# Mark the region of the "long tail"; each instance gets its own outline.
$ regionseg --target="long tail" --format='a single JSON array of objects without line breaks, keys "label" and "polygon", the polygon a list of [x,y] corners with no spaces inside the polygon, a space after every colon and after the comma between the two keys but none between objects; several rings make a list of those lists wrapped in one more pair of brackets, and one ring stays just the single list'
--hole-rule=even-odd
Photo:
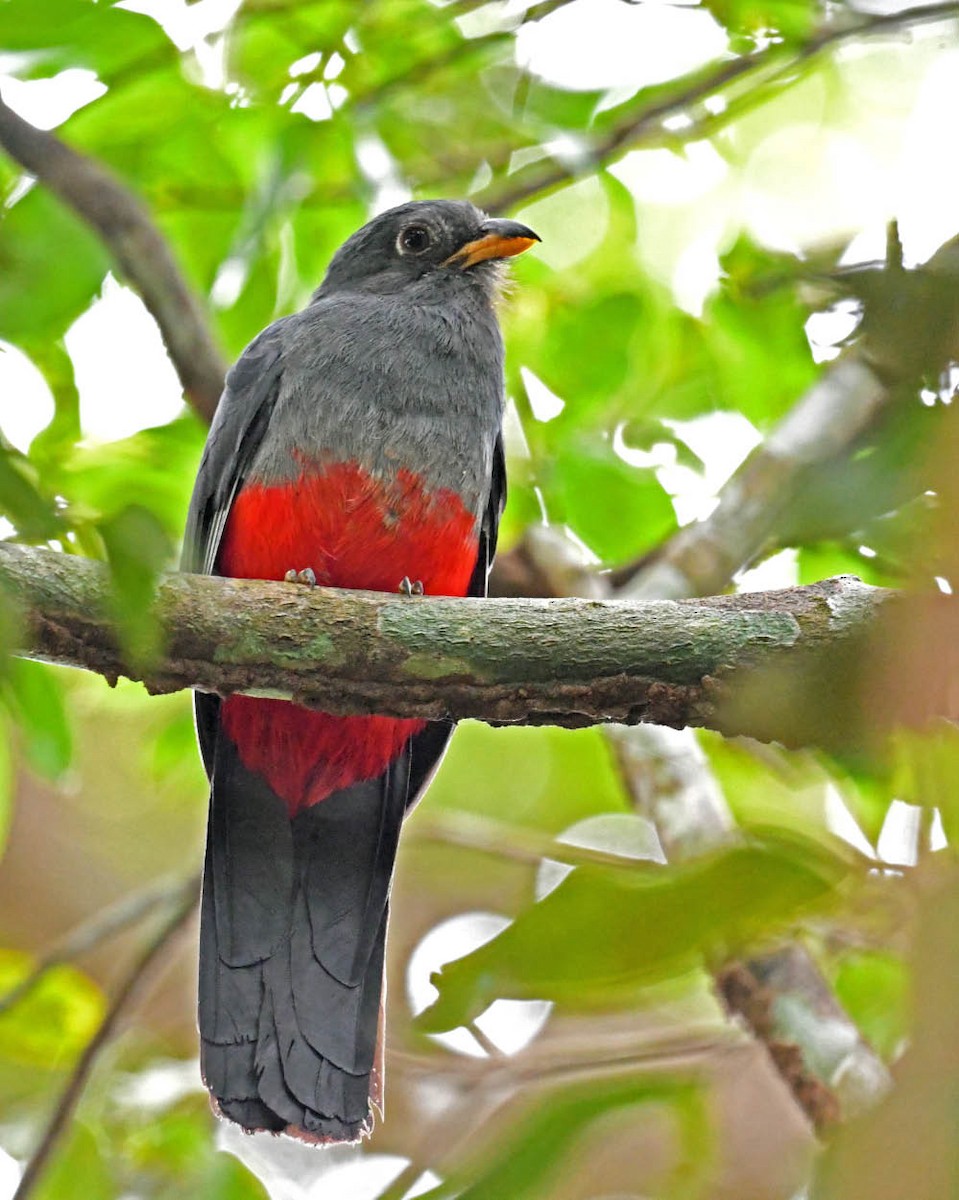
[{"label": "long tail", "polygon": [[199,998],[202,1073],[218,1111],[247,1130],[280,1131],[311,1142],[355,1141],[372,1127],[371,1103],[380,1104],[381,1088],[378,1047],[389,887],[409,786],[409,756],[405,752],[380,777],[337,792],[293,818],[262,777],[245,770],[231,741],[221,734],[215,749],[201,916]]}]

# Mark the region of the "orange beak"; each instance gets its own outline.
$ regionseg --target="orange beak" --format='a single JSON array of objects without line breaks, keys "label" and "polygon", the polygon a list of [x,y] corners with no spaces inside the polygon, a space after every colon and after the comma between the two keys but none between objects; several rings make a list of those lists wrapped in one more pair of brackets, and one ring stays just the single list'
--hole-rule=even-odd
[{"label": "orange beak", "polygon": [[482,261],[511,257],[522,253],[541,240],[535,232],[518,222],[502,219],[488,219],[480,228],[478,237],[468,242],[446,260],[443,265],[458,265],[465,270]]}]

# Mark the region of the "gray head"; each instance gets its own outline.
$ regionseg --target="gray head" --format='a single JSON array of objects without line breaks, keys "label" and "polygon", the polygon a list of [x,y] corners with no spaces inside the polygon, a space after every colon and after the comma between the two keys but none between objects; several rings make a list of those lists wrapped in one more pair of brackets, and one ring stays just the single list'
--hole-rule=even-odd
[{"label": "gray head", "polygon": [[407,289],[428,290],[436,284],[441,294],[453,281],[481,286],[491,294],[496,290],[497,262],[522,252],[541,239],[531,230],[515,221],[488,218],[482,211],[466,201],[438,200],[406,203],[381,214],[351,236],[336,253],[314,299],[336,292],[395,293]]}]

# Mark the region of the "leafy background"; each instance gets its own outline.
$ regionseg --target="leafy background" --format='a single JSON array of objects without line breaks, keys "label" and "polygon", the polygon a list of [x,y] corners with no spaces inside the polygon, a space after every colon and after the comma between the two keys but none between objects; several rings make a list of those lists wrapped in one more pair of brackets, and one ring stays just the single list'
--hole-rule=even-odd
[{"label": "leafy background", "polygon": [[[536,227],[544,245],[518,263],[503,315],[508,342],[510,493],[503,550],[519,562],[547,521],[568,554],[626,572],[708,508],[722,480],[869,324],[911,299],[914,275],[885,259],[886,221],[899,216],[908,268],[956,233],[956,5],[909,12],[795,0],[718,0],[688,8],[594,0],[524,3],[409,0],[213,3],[0,0],[0,56],[6,101],[27,113],[39,96],[61,97],[56,132],[133,188],[172,247],[228,359],[270,320],[305,303],[336,246],[372,212],[406,196],[465,195]],[[949,620],[917,617],[861,662],[865,737],[802,754],[711,735],[650,735],[633,767],[602,732],[463,726],[401,849],[391,931],[388,1116],[363,1152],[316,1153],[215,1129],[195,1068],[193,931],[172,939],[129,1024],[103,1048],[75,1118],[33,1194],[45,1197],[404,1197],[946,1197],[955,1178],[955,830],[959,742],[951,725],[887,733],[883,696],[921,696]],[[0,994],[9,993],[72,928],[92,935],[0,1013],[0,1193],[8,1192],[163,905],[200,862],[205,796],[186,695],[151,700],[138,688],[10,659],[0,679],[0,808],[7,844],[0,879]],[[132,336],[108,251],[60,201],[0,156],[0,500],[7,536],[109,561],[122,633],[134,654],[156,649],[145,609],[157,572],[173,563],[204,430],[168,370]],[[761,587],[846,573],[923,592],[951,587],[953,374],[919,356],[892,405],[806,479],[733,587]],[[826,1155],[790,1091],[781,1038],[755,1039],[726,1018],[715,986],[731,961],[785,944],[801,944],[874,1052],[875,1084],[857,1097],[843,1083],[850,1034],[813,1005],[801,1011],[814,1044],[840,1039],[834,1058],[806,1064],[840,1112],[820,1128]],[[735,824],[716,843],[658,830],[675,865],[664,871],[651,822],[669,799],[693,813],[705,790]],[[585,861],[546,895],[555,835],[630,857]],[[141,920],[105,938],[116,903],[139,904]],[[764,992],[778,1022],[797,1000]],[[883,1101],[883,1063],[896,1068],[897,1088]],[[798,704],[828,707],[829,696],[811,691]],[[80,335],[99,311],[101,339]]]}]

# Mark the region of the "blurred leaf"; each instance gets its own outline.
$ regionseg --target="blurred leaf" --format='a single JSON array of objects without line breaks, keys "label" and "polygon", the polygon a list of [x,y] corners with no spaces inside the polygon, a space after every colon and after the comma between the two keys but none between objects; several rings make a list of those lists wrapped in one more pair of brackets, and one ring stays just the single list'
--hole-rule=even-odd
[{"label": "blurred leaf", "polygon": [[844,956],[834,974],[833,983],[838,999],[864,1037],[886,1061],[892,1061],[904,1045],[908,1032],[908,970],[902,959],[894,954],[875,951],[848,954]]},{"label": "blurred leaf", "polygon": [[11,823],[15,775],[15,767],[11,750],[9,734],[7,723],[3,722],[0,726],[0,859],[4,851]]},{"label": "blurred leaf", "polygon": [[797,558],[798,576],[797,582],[803,586],[839,575],[853,575],[873,586],[889,586],[894,582],[875,560],[860,553],[858,547],[829,543],[816,543],[800,547]]},{"label": "blurred leaf", "polygon": [[822,838],[827,845],[833,843],[824,821],[825,792],[834,782],[822,759],[811,752],[785,752],[778,747],[763,744],[747,739],[726,739],[709,731],[701,731],[696,735],[707,757],[710,769],[721,789],[739,825],[747,829],[772,826],[794,829],[805,837]]},{"label": "blurred leaf", "polygon": [[66,706],[63,680],[51,666],[23,658],[10,658],[2,682],[2,696],[22,735],[24,749],[29,763],[40,775],[54,780],[61,776],[70,764],[73,750],[73,740]]},{"label": "blurred leaf", "polygon": [[120,1144],[124,1161],[137,1178],[150,1180],[150,1194],[160,1200],[178,1200],[183,1196],[200,1197],[204,1200],[267,1200],[267,1191],[232,1154],[217,1150],[210,1136],[211,1116],[206,1090],[189,1095],[158,1111],[152,1105],[145,1110],[135,1105],[122,1108],[121,1119],[124,1135]]},{"label": "blurred leaf", "polygon": [[641,1077],[608,1079],[600,1077],[585,1085],[578,1085],[555,1092],[544,1099],[535,1113],[507,1136],[490,1163],[488,1154],[475,1170],[455,1172],[445,1184],[423,1194],[423,1200],[445,1200],[454,1190],[458,1200],[540,1200],[556,1194],[553,1189],[569,1155],[588,1127],[609,1113],[637,1106],[662,1105],[675,1117],[684,1162],[704,1163],[708,1134],[702,1106],[700,1086],[682,1079]]},{"label": "blurred leaf", "polygon": [[906,802],[940,812],[946,837],[954,848],[959,846],[959,727],[941,719],[920,730],[899,730],[893,736],[893,776],[891,783],[892,794]]},{"label": "blurred leaf", "polygon": [[181,535],[193,479],[203,442],[204,430],[196,415],[189,414],[166,425],[143,430],[129,438],[103,445],[79,445],[56,466],[49,466],[45,475],[69,503],[68,517],[76,524],[110,522],[126,509],[146,510],[171,540]]},{"label": "blurred leaf", "polygon": [[568,445],[557,457],[544,481],[547,503],[555,520],[565,521],[605,564],[618,563],[633,559],[655,547],[676,528],[675,512],[669,499],[652,470],[632,467],[616,455],[610,442]]},{"label": "blurred leaf", "polygon": [[125,651],[136,662],[152,661],[161,650],[159,626],[152,608],[160,573],[173,562],[173,546],[161,523],[149,510],[137,505],[131,505],[100,523],[99,528],[106,551],[112,581],[111,604]]},{"label": "blurred leaf", "polygon": [[459,724],[429,794],[430,808],[462,810],[555,834],[585,817],[608,811],[624,811],[628,805],[621,774],[615,769],[606,740],[599,729],[572,731],[555,728],[510,727],[494,729],[480,722],[466,721]]},{"label": "blurred leaf", "polygon": [[702,319],[704,346],[708,356],[702,383],[714,391],[716,407],[738,410],[763,432],[782,416],[813,382],[818,375],[803,328],[809,312],[797,299],[795,288],[783,285],[757,291],[754,286],[755,276],[788,269],[783,263],[784,258],[761,250],[743,236],[720,261],[725,274],[720,290],[707,300]]},{"label": "blurred leaf", "polygon": [[930,885],[911,965],[913,1021],[912,1043],[897,1068],[896,1087],[876,1108],[841,1131],[823,1156],[811,1194],[813,1200],[844,1200],[855,1195],[877,1200],[944,1200],[955,1195],[959,1169],[959,1140],[957,1133],[956,1064],[959,1057],[959,994],[954,983],[959,976],[959,942],[954,934],[959,923],[959,880],[954,869],[926,879]]},{"label": "blurred leaf", "polygon": [[151,18],[129,11],[114,3],[91,3],[87,0],[43,0],[42,20],[38,20],[37,5],[31,0],[5,0],[0,7],[0,44],[8,51],[29,51],[25,64],[20,68],[28,78],[43,78],[68,68],[84,67],[95,72],[104,82],[109,82],[121,72],[135,64],[142,70],[144,62],[174,57],[175,49],[158,24]]},{"label": "blurred leaf", "polygon": [[101,1150],[101,1141],[87,1125],[75,1121],[70,1127],[67,1141],[55,1151],[50,1163],[43,1172],[31,1194],[37,1200],[117,1200],[117,1183]]},{"label": "blurred leaf", "polygon": [[606,1007],[635,1001],[645,986],[691,970],[705,953],[729,952],[786,927],[814,906],[825,903],[849,874],[853,856],[828,851],[821,845],[778,833],[703,859],[673,867],[577,868],[551,893],[520,915],[505,931],[470,954],[444,967],[432,980],[441,994],[416,1020],[424,1032],[443,1032],[476,1018],[496,997],[550,999],[571,1008]]},{"label": "blurred leaf", "polygon": [[[104,1000],[101,992],[88,978],[71,966],[62,965],[53,968],[42,977],[35,987],[15,1005],[0,1015],[0,1057],[32,1069],[67,1069],[96,1031],[104,1012]],[[28,974],[33,965],[30,956],[15,950],[0,950],[0,996],[6,995]]]},{"label": "blurred leaf", "polygon": [[189,761],[196,748],[196,734],[191,706],[183,705],[176,713],[163,724],[150,747],[149,769],[155,778],[161,779],[180,769],[185,761]]},{"label": "blurred leaf", "polygon": [[79,395],[76,386],[72,362],[62,343],[31,342],[25,348],[31,359],[40,370],[53,395],[55,407],[54,419],[33,439],[29,449],[29,458],[43,478],[46,470],[53,464],[58,463],[66,456],[80,438]]},{"label": "blurred leaf", "polygon": [[[196,1195],[202,1196],[204,1200],[270,1200],[266,1187],[236,1158],[228,1152],[220,1151],[214,1157],[208,1168],[199,1178]],[[178,1200],[184,1194],[180,1191],[171,1190],[168,1200]]]},{"label": "blurred leaf", "polygon": [[84,223],[43,188],[35,185],[10,208],[0,210],[0,336],[15,343],[54,340],[62,336],[98,293],[110,261],[100,242]]},{"label": "blurred leaf", "polygon": [[732,33],[754,36],[765,41],[774,29],[784,40],[797,40],[810,34],[820,14],[819,4],[812,0],[707,0],[706,6],[719,22]]},{"label": "blurred leaf", "polygon": [[0,443],[0,513],[9,520],[24,541],[41,542],[57,537],[63,532],[55,505],[40,492],[36,484],[36,475],[29,462],[17,451]]}]

